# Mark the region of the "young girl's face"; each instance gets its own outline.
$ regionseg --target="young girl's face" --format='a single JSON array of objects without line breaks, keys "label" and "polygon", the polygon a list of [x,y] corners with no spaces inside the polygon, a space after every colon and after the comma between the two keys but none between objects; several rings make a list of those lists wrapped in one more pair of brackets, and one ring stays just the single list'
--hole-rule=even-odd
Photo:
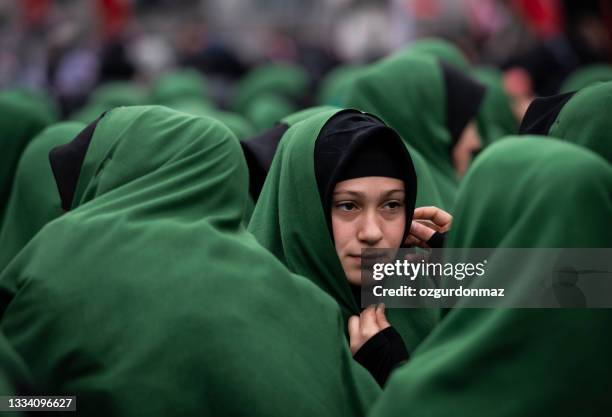
[{"label": "young girl's face", "polygon": [[343,181],[336,184],[333,195],[331,211],[332,227],[336,251],[348,280],[352,284],[361,285],[361,250],[371,248],[400,248],[406,222],[405,205],[405,189],[403,180],[385,177],[364,177]]}]

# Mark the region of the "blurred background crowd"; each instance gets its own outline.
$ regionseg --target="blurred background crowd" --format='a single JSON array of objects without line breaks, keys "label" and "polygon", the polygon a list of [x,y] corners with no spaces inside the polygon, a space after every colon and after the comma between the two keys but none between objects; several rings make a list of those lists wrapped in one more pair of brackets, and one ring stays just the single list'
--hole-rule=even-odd
[{"label": "blurred background crowd", "polygon": [[[612,2],[602,0],[201,0],[1,0],[0,5],[0,88],[19,88],[48,92],[61,118],[88,121],[104,106],[96,96],[96,88],[127,81],[137,88],[110,99],[112,106],[159,101],[160,76],[182,67],[194,69],[190,77],[204,75],[198,82],[206,90],[207,104],[217,110],[241,110],[256,130],[264,130],[281,113],[265,116],[262,103],[250,112],[236,103],[244,93],[241,84],[254,69],[270,63],[292,66],[293,76],[304,80],[298,100],[284,106],[287,114],[309,105],[335,104],[338,80],[355,68],[374,61],[421,38],[434,37],[446,39],[458,46],[474,67],[493,67],[501,71],[503,86],[519,119],[533,96],[557,94],[573,72],[584,66],[609,63],[612,58]],[[268,77],[285,77],[288,71]]]}]

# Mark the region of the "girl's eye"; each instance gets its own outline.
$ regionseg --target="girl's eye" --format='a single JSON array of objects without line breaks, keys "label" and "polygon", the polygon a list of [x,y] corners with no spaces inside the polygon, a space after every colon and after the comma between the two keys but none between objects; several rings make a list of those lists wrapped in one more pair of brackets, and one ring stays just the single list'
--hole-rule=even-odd
[{"label": "girl's eye", "polygon": [[350,202],[344,202],[340,203],[337,203],[335,207],[342,211],[352,211],[357,209],[357,207],[354,203]]},{"label": "girl's eye", "polygon": [[384,206],[384,208],[394,210],[398,209],[402,207],[402,203],[399,201],[388,201]]}]

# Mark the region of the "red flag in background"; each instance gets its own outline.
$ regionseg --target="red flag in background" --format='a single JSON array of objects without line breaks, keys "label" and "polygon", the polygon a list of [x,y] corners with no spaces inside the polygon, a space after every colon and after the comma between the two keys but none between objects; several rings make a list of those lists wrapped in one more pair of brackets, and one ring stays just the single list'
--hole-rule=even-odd
[{"label": "red flag in background", "polygon": [[122,33],[126,27],[131,17],[132,13],[131,4],[129,0],[98,0],[98,10],[100,11],[103,35],[107,38],[111,38],[118,34]]},{"label": "red flag in background", "polygon": [[550,38],[560,34],[563,29],[563,20],[562,5],[560,0],[511,0],[511,4],[520,14],[528,25],[533,29],[535,34],[541,38]]},{"label": "red flag in background", "polygon": [[36,28],[42,26],[51,12],[53,4],[53,0],[23,0],[22,2],[18,2],[22,5],[22,13],[26,27]]}]

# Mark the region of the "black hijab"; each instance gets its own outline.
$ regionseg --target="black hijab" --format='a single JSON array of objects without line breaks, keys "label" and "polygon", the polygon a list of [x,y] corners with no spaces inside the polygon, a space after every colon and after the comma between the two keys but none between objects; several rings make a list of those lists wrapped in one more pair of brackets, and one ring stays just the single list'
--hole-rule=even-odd
[{"label": "black hijab", "polygon": [[410,154],[397,133],[374,116],[351,110],[336,113],[323,127],[316,141],[314,155],[317,186],[330,232],[333,237],[331,222],[331,208],[333,191],[337,183],[349,179],[370,176],[378,176],[394,178],[403,180],[405,187],[406,224],[402,241],[406,238],[409,231],[415,206],[417,189],[417,177]]},{"label": "black hijab", "polygon": [[288,124],[281,123],[253,137],[240,142],[245,156],[249,171],[249,192],[254,201],[257,202],[274,157],[276,150],[281,139],[284,134],[289,128]]},{"label": "black hijab", "polygon": [[442,61],[439,61],[442,71],[445,85],[446,95],[446,125],[451,134],[453,145],[457,143],[463,131],[467,125],[477,114],[486,92],[486,87],[471,77]]},{"label": "black hijab", "polygon": [[61,206],[64,211],[69,211],[71,208],[82,166],[93,135],[99,121],[103,118],[105,113],[81,131],[71,142],[54,148],[49,153],[49,158],[51,167],[59,193],[61,202]]},{"label": "black hijab", "polygon": [[519,134],[542,135],[546,136],[561,111],[565,105],[573,96],[575,92],[561,94],[547,97],[536,98],[530,104],[519,129]]}]

